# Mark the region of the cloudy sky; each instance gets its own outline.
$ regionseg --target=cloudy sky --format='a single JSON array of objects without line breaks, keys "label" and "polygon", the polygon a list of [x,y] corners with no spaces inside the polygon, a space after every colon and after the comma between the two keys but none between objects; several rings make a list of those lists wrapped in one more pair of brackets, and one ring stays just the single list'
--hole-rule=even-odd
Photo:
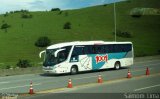
[{"label": "cloudy sky", "polygon": [[7,12],[12,11],[18,10],[25,9],[32,11],[41,11],[50,10],[52,8],[59,8],[64,10],[65,9],[76,9],[85,7],[98,5],[102,4],[111,3],[115,1],[121,1],[119,0],[0,0],[0,14]]}]

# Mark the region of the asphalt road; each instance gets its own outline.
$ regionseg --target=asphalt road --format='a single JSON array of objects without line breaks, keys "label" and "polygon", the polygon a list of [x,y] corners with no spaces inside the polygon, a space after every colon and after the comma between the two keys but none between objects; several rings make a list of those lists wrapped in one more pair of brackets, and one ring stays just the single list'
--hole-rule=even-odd
[{"label": "asphalt road", "polygon": [[62,91],[59,91],[55,93],[42,94],[25,97],[19,97],[19,99],[45,99],[45,98],[49,99],[53,99],[53,97],[56,99],[105,99],[109,98],[116,99],[125,99],[129,98],[136,99],[142,98],[140,99],[160,99],[160,73],[155,74],[150,76],[143,76],[135,77],[131,79],[116,80],[107,82],[107,81],[102,84],[93,84],[82,86],[77,87],[70,89],[66,89]]},{"label": "asphalt road", "polygon": [[129,79],[118,80],[105,82],[104,84],[100,84],[81,87],[70,90],[63,91],[61,92],[68,93],[127,93],[125,92],[130,93],[160,93],[160,73],[158,74],[157,74],[150,76],[147,77],[145,76],[136,77],[128,80]]},{"label": "asphalt road", "polygon": [[[128,70],[128,68],[124,68],[126,69],[116,70],[112,70],[112,69],[100,71],[95,72],[83,73],[76,75],[66,75],[56,76],[52,75],[48,76],[41,74],[33,74],[21,75],[4,77],[0,77],[0,93],[27,93],[29,92],[30,82],[31,81],[33,82],[33,86],[35,94],[36,93],[47,93],[51,91],[63,89],[64,88],[66,88],[68,81],[69,77],[70,78],[72,79],[73,87],[75,86],[86,85],[90,83],[96,83],[98,75],[101,74],[103,78],[104,81],[111,81],[113,80],[126,78]],[[152,74],[159,73],[160,71],[160,56],[156,57],[151,57],[137,58],[135,59],[135,63],[134,65],[130,67],[131,72],[133,77],[136,76],[144,75],[146,70],[146,67],[149,67],[151,75]],[[116,92],[121,92],[121,88],[116,87],[119,89],[114,89],[118,91]],[[129,86],[127,87],[130,87],[129,84],[125,84]],[[145,80],[144,83],[146,83]],[[112,92],[112,90],[109,91]],[[49,89],[50,91],[48,91]],[[124,91],[126,91],[125,89]],[[152,82],[152,79],[151,80]],[[153,80],[154,82],[154,79]]]}]

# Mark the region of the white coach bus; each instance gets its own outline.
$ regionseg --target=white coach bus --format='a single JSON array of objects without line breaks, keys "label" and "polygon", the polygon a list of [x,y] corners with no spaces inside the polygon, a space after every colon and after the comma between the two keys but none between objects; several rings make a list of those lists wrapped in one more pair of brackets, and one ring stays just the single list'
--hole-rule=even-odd
[{"label": "white coach bus", "polygon": [[73,42],[68,42],[55,44],[48,47],[47,48],[45,51],[40,52],[40,58],[42,53],[44,53],[43,71],[44,70],[46,74],[47,73],[60,74],[64,73],[68,73],[75,74],[81,71],[97,70],[102,69],[112,68],[119,69],[122,67],[131,66],[133,63],[133,59],[134,55],[133,51],[133,47],[131,42],[113,42],[95,41],[77,41]]}]

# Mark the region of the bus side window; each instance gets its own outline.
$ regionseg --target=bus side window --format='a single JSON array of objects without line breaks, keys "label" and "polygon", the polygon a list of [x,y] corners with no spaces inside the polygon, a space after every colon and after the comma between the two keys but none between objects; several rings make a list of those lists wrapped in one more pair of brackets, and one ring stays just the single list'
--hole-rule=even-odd
[{"label": "bus side window", "polygon": [[85,49],[84,47],[81,48],[82,52],[82,55],[86,54]]},{"label": "bus side window", "polygon": [[83,49],[84,53],[84,54],[88,54],[88,47],[86,46],[85,45]]},{"label": "bus side window", "polygon": [[104,45],[103,50],[104,48],[104,53],[109,53],[108,46],[109,45]]},{"label": "bus side window", "polygon": [[92,45],[87,46],[88,48],[88,54],[93,54],[92,51]]},{"label": "bus side window", "polygon": [[108,53],[112,53],[113,52],[112,48],[113,50],[113,46],[110,44],[111,45],[107,45],[106,48]]},{"label": "bus side window", "polygon": [[114,47],[114,52],[121,52],[121,48],[119,44],[115,44]]},{"label": "bus side window", "polygon": [[96,54],[96,47],[94,46],[92,46],[92,54]]},{"label": "bus side window", "polygon": [[106,48],[104,44],[102,47],[102,53],[105,53],[103,54],[107,53],[106,50]]},{"label": "bus side window", "polygon": [[131,51],[132,47],[131,44],[128,44],[124,45],[125,47],[124,46],[125,50],[124,48],[125,52]]},{"label": "bus side window", "polygon": [[101,54],[102,53],[101,48],[100,46],[97,46],[96,52],[97,54]]},{"label": "bus side window", "polygon": [[98,46],[97,47],[97,53],[100,54],[105,54],[106,53],[105,48],[105,46],[104,45],[100,45]]},{"label": "bus side window", "polygon": [[70,62],[78,62],[78,52],[77,54],[78,50],[78,47],[75,47],[73,50],[70,60]]}]

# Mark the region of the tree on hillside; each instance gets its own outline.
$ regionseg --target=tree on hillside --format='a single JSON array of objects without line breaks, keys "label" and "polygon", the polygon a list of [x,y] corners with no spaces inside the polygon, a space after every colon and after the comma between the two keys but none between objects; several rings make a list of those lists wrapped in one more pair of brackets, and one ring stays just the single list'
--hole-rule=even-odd
[{"label": "tree on hillside", "polygon": [[29,13],[29,10],[24,10],[23,9],[19,10],[11,11],[14,13]]},{"label": "tree on hillside", "polygon": [[7,11],[4,15],[4,17],[7,17],[9,13]]},{"label": "tree on hillside", "polygon": [[35,46],[40,47],[46,47],[50,45],[51,41],[49,38],[44,36],[45,37],[39,37],[35,43]]},{"label": "tree on hillside", "polygon": [[5,23],[5,20],[2,20],[2,23]]},{"label": "tree on hillside", "polygon": [[[117,30],[116,35],[120,37],[127,38],[132,38],[133,36],[130,32],[126,31]],[[115,35],[115,32],[113,32],[113,35]]]},{"label": "tree on hillside", "polygon": [[27,13],[29,13],[29,10],[25,10],[21,9],[20,12]]},{"label": "tree on hillside", "polygon": [[30,18],[32,18],[32,15],[28,13],[25,13],[21,14],[21,17],[25,19]]},{"label": "tree on hillside", "polygon": [[68,12],[65,12],[65,16],[68,16]]},{"label": "tree on hillside", "polygon": [[66,22],[63,27],[63,29],[71,29],[71,23],[70,22]]},{"label": "tree on hillside", "polygon": [[51,11],[61,11],[60,8],[52,8]]},{"label": "tree on hillside", "polygon": [[63,11],[61,11],[57,14],[60,15],[61,15]]},{"label": "tree on hillside", "polygon": [[5,23],[1,25],[1,29],[4,30],[5,30],[6,33],[7,31],[7,29],[11,26],[6,23]]}]

